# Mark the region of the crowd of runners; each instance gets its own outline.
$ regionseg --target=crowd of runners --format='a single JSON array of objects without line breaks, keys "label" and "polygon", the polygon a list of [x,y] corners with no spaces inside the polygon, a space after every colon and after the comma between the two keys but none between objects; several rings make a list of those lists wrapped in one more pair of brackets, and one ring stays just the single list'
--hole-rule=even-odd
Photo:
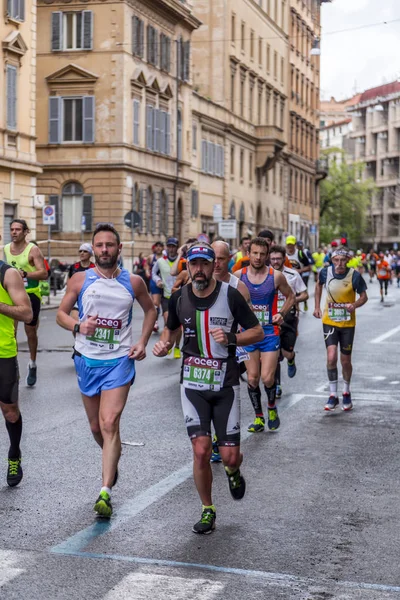
[{"label": "crowd of runners", "polygon": [[[152,254],[139,260],[141,269],[132,274],[121,266],[121,243],[119,234],[111,224],[100,224],[94,231],[91,244],[83,243],[79,250],[79,259],[70,269],[67,287],[57,314],[57,324],[71,332],[74,342],[73,358],[79,388],[93,438],[102,450],[102,485],[93,509],[99,517],[112,517],[111,495],[118,478],[118,464],[121,452],[120,421],[135,375],[135,362],[145,359],[147,345],[152,334],[160,334],[153,348],[153,356],[161,358],[172,352],[173,358],[181,360],[180,393],[184,420],[193,449],[194,479],[202,506],[200,520],[193,525],[194,533],[209,534],[215,529],[216,509],[212,494],[212,462],[222,461],[233,500],[241,500],[245,494],[246,484],[241,468],[243,458],[240,445],[240,379],[245,383],[255,413],[247,431],[256,435],[266,430],[275,431],[281,426],[277,401],[283,395],[281,373],[284,367],[291,380],[297,373],[295,348],[300,314],[308,309],[310,276],[314,272],[315,286],[313,316],[322,320],[322,332],[325,342],[329,395],[323,409],[333,412],[340,404],[344,412],[353,408],[351,392],[352,355],[357,309],[368,301],[366,279],[379,281],[382,302],[390,284],[395,280],[400,287],[400,252],[375,253],[349,250],[346,239],[332,241],[329,249],[319,248],[314,254],[292,235],[286,236],[285,245],[276,244],[272,231],[262,229],[256,237],[243,237],[238,251],[233,252],[225,239],[211,243],[190,239],[182,246],[174,236],[154,244]],[[25,221],[17,219],[11,223],[11,243],[4,247],[4,261],[0,261],[0,404],[10,441],[7,476],[8,486],[16,486],[22,479],[21,450],[22,418],[18,405],[18,374],[16,326],[19,321],[24,323],[30,355],[25,385],[34,386],[38,377],[36,361],[40,307],[39,282],[48,278],[43,255],[37,246],[27,241],[29,229]],[[144,313],[140,338],[132,340],[132,307],[136,299]],[[338,364],[339,357],[343,376],[343,388],[340,403]]]}]

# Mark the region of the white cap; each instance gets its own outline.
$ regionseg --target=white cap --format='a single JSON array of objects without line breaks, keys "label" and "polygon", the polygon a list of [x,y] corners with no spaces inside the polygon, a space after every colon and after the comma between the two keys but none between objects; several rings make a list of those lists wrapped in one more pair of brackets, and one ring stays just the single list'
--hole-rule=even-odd
[{"label": "white cap", "polygon": [[89,243],[84,243],[79,247],[79,251],[84,251],[88,252],[92,255],[93,254],[93,250],[91,244]]}]

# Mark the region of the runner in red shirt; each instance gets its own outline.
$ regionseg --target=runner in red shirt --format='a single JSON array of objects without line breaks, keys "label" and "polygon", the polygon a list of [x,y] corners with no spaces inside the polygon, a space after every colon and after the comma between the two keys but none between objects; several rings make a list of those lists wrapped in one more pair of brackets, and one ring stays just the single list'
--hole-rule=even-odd
[{"label": "runner in red shirt", "polygon": [[[384,295],[387,296],[388,289],[388,285],[391,278],[391,268],[389,264],[385,259],[385,256],[383,252],[379,252],[379,259],[376,266],[377,270],[377,277],[380,285],[380,289],[381,301],[383,304],[384,300]],[[383,294],[383,287],[385,291]]]}]

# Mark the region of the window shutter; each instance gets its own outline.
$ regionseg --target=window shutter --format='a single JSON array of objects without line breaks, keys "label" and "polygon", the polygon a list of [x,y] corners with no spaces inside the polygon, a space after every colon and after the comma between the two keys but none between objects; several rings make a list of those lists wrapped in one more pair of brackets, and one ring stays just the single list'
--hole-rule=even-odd
[{"label": "window shutter", "polygon": [[159,202],[160,192],[153,192],[153,206],[152,227],[152,233],[155,234],[157,233],[157,218]]},{"label": "window shutter", "polygon": [[91,195],[83,195],[83,210],[82,214],[85,218],[86,232],[91,231],[92,231],[92,227],[93,219],[92,215],[93,205],[93,196]]},{"label": "window shutter", "polygon": [[83,49],[90,50],[93,48],[93,11],[83,11],[83,27],[82,29],[83,41],[82,45]]},{"label": "window shutter", "polygon": [[195,191],[196,190],[192,189],[191,207],[191,216],[193,219],[196,215],[195,214]]},{"label": "window shutter", "polygon": [[19,20],[24,21],[25,19],[25,0],[19,0],[18,4],[19,4],[18,12],[18,16]]},{"label": "window shutter", "polygon": [[164,65],[165,49],[165,37],[163,33],[161,33],[160,36],[160,69],[164,69]]},{"label": "window shutter", "polygon": [[159,150],[162,154],[166,154],[166,112],[164,111],[160,111],[160,130],[159,134],[160,146]]},{"label": "window shutter", "polygon": [[150,64],[152,62],[151,57],[152,59],[152,31],[153,29],[150,24],[147,27],[147,60]]},{"label": "window shutter", "polygon": [[61,204],[59,200],[59,196],[57,195],[50,195],[49,198],[49,204],[55,207],[55,225],[51,225],[50,227],[50,231],[52,232],[56,232],[60,231],[62,219],[60,213],[60,208]]},{"label": "window shutter", "polygon": [[223,177],[224,177],[224,148],[221,144],[220,149],[220,176]]},{"label": "window shutter", "polygon": [[11,129],[16,129],[17,125],[17,71],[16,67],[7,64],[7,127]]},{"label": "window shutter", "polygon": [[186,41],[183,45],[184,65],[183,78],[185,81],[189,81],[190,77],[190,41]]},{"label": "window shutter", "polygon": [[166,113],[166,132],[165,136],[166,150],[166,154],[169,155],[171,154],[171,143],[170,124],[170,120],[171,118],[169,113]]},{"label": "window shutter", "polygon": [[146,232],[147,234],[151,232],[152,208],[153,196],[153,192],[149,193],[149,189],[148,189],[144,191],[146,200],[145,205],[146,203]]},{"label": "window shutter", "polygon": [[147,105],[146,110],[147,113],[146,118],[146,146],[148,150],[153,150],[153,106],[149,105]]},{"label": "window shutter", "polygon": [[157,31],[155,28],[153,31],[154,52],[154,63],[152,63],[156,66],[158,66],[159,62],[159,43]]},{"label": "window shutter", "polygon": [[132,20],[132,53],[135,55],[139,54],[138,53],[139,42],[138,35],[138,17],[133,15]]},{"label": "window shutter", "polygon": [[52,38],[51,47],[52,51],[58,51],[62,50],[62,12],[58,11],[52,13]]},{"label": "window shutter", "polygon": [[95,131],[94,132],[95,106],[95,100],[94,96],[83,96],[83,141],[86,143],[93,143]]},{"label": "window shutter", "polygon": [[7,0],[7,16],[12,16],[12,0]]},{"label": "window shutter", "polygon": [[134,98],[133,103],[133,144],[135,145],[139,145],[139,140],[140,108],[140,101]]},{"label": "window shutter", "polygon": [[139,208],[140,220],[140,224],[138,228],[139,233],[143,232],[144,218],[144,190],[140,188],[139,195]]},{"label": "window shutter", "polygon": [[201,143],[201,168],[202,172],[206,172],[207,170],[207,164],[206,160],[207,152],[207,142],[204,140],[202,140]]},{"label": "window shutter", "polygon": [[49,98],[49,144],[59,144],[61,140],[61,98],[56,96]]},{"label": "window shutter", "polygon": [[208,142],[208,166],[207,171],[209,174],[213,174],[213,158],[214,160],[213,144],[210,142]]},{"label": "window shutter", "polygon": [[144,23],[143,21],[139,19],[139,56],[143,58],[144,56]]},{"label": "window shutter", "polygon": [[160,112],[158,109],[154,108],[153,115],[153,150],[157,152],[159,151],[159,116]]},{"label": "window shutter", "polygon": [[165,59],[165,70],[169,72],[171,67],[171,40],[168,36],[165,39],[165,50],[166,54]]}]

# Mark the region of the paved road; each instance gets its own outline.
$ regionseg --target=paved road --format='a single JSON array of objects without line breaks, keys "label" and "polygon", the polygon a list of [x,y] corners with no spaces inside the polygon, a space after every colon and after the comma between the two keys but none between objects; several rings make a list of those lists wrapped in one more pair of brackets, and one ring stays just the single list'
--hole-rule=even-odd
[{"label": "paved road", "polygon": [[[302,315],[298,345],[298,373],[293,381],[283,377],[284,394],[280,402],[281,428],[277,433],[244,434],[244,471],[248,487],[243,502],[232,502],[222,466],[213,464],[218,527],[213,535],[201,538],[190,531],[201,510],[191,475],[191,451],[182,420],[177,382],[179,366],[177,361],[152,357],[138,365],[138,376],[122,420],[122,440],[144,446],[124,445],[119,482],[113,495],[115,514],[110,523],[96,523],[91,509],[100,487],[100,453],[90,435],[79,396],[70,354],[71,335],[55,326],[55,310],[44,311],[41,323],[38,385],[28,390],[21,381],[21,403],[24,420],[23,456],[25,476],[19,488],[8,489],[3,478],[0,487],[0,599],[5,600],[126,600],[169,599],[218,600],[236,598],[278,600],[383,600],[400,597],[398,489],[400,352],[398,347],[400,289],[390,288],[391,306],[381,306],[376,283],[369,287],[370,302],[359,310],[354,359],[355,369],[352,389],[356,408],[350,413],[325,413],[326,387],[325,354],[320,322],[310,312]],[[245,386],[242,397],[242,423],[244,430],[253,417]],[[27,363],[26,344],[20,330],[20,367],[24,376]],[[7,456],[5,429],[0,436],[0,456]],[[140,309],[133,322],[138,332]]]}]

